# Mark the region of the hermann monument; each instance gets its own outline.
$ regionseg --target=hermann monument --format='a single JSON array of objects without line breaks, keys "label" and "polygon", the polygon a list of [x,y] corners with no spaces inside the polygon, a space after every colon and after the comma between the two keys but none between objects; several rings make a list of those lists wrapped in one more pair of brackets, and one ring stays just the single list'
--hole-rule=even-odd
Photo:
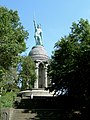
[{"label": "hermann monument", "polygon": [[49,64],[49,58],[43,44],[42,37],[42,31],[41,26],[40,24],[36,24],[36,21],[34,20],[33,19],[35,31],[34,33],[34,37],[36,45],[32,47],[31,51],[29,53],[29,57],[30,55],[35,64],[36,80],[34,84],[34,88],[31,89],[33,90],[28,90],[22,91],[18,94],[20,94],[24,97],[31,97],[32,100],[33,98],[34,97],[42,97],[40,96],[44,97],[48,97],[53,96],[53,93],[49,93],[49,90],[46,91],[45,88],[47,88],[49,83],[50,83],[50,82],[47,75],[47,68]]},{"label": "hermann monument", "polygon": [[47,71],[47,67],[49,62],[49,58],[45,49],[43,45],[42,38],[42,32],[41,25],[40,24],[36,24],[36,21],[34,20],[33,19],[35,31],[34,36],[36,44],[34,47],[33,46],[29,54],[35,63],[36,68],[35,71],[36,69],[36,74],[37,78],[35,83],[34,86],[35,89],[42,88],[44,88],[48,86],[48,82]]}]

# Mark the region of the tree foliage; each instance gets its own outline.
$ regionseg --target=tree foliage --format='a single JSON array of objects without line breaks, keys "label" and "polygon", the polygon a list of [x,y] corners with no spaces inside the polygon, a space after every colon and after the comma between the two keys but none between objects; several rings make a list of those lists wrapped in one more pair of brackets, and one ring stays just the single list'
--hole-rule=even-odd
[{"label": "tree foliage", "polygon": [[51,78],[51,85],[50,89],[56,91],[64,89],[68,89],[68,94],[72,96],[81,98],[84,97],[85,99],[89,99],[90,97],[89,88],[90,84],[89,80],[90,80],[89,74],[90,76],[90,25],[88,21],[89,20],[80,19],[78,22],[78,23],[73,22],[71,28],[71,33],[68,35],[61,38],[55,45],[55,49],[52,56],[52,60],[50,66],[50,70],[49,74]]},{"label": "tree foliage", "polygon": [[26,46],[25,40],[27,40],[28,35],[27,31],[25,31],[23,26],[22,25],[20,21],[20,19],[18,15],[18,12],[16,11],[10,10],[4,7],[0,7],[0,87],[1,87],[3,83],[4,86],[4,81],[6,84],[5,80],[6,82],[8,77],[10,81],[11,68],[15,68],[17,65],[19,61],[20,55],[24,50],[25,52]]},{"label": "tree foliage", "polygon": [[23,40],[27,39],[27,37],[28,33],[26,32],[21,24],[20,19],[18,15],[17,11],[10,10],[6,9],[8,8],[0,7],[0,59],[1,57],[0,62],[0,66],[6,69],[10,68],[8,67],[14,64],[12,63],[16,63],[17,59],[17,57],[21,52],[25,51],[26,47],[25,41]]},{"label": "tree foliage", "polygon": [[33,87],[34,87],[34,83],[36,79],[35,66],[34,60],[33,62],[30,56],[24,56],[22,59],[19,71],[19,81],[21,81],[21,90],[30,89]]}]

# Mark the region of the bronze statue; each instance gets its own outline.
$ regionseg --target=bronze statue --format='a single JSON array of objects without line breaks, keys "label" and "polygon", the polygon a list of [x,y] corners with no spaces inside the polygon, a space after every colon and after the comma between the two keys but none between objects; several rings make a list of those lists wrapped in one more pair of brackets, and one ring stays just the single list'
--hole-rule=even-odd
[{"label": "bronze statue", "polygon": [[41,25],[39,24],[36,25],[36,21],[34,20],[33,19],[35,31],[34,36],[36,43],[36,45],[43,45],[42,42],[42,32]]}]

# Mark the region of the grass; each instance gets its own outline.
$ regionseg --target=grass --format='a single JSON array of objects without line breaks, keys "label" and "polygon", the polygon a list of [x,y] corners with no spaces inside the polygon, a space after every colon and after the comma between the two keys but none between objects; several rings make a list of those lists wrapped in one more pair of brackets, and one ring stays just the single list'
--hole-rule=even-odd
[{"label": "grass", "polygon": [[2,94],[0,98],[0,107],[3,108],[9,108],[13,107],[13,102],[16,95],[16,93],[14,92],[8,92],[3,94]]}]

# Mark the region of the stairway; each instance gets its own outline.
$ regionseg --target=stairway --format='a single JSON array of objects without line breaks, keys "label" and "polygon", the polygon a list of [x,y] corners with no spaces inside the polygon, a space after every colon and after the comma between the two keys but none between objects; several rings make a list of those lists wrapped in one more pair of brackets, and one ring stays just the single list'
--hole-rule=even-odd
[{"label": "stairway", "polygon": [[64,117],[61,117],[65,115],[61,114],[60,115],[60,111],[55,109],[34,109],[30,110],[26,109],[14,109],[13,112],[12,119],[10,120],[60,120],[58,119],[63,120],[65,119],[61,119]]},{"label": "stairway", "polygon": [[37,114],[35,113],[30,113],[32,112],[27,110],[21,109],[14,109],[13,112],[11,120],[33,120],[34,118]]},{"label": "stairway", "polygon": [[16,105],[16,109],[13,109],[12,119],[10,120],[67,120],[67,110],[68,106],[63,98],[61,99],[62,98],[53,97],[37,96],[39,97],[34,97],[34,99],[30,99],[29,97],[29,99],[23,98],[21,100],[18,105],[17,103]]}]

